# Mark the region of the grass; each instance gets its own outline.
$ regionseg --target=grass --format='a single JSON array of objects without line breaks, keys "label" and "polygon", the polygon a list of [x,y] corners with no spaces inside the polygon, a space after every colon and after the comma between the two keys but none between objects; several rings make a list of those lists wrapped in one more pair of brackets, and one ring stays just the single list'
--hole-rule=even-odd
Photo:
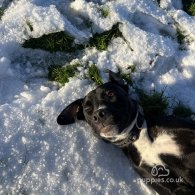
[{"label": "grass", "polygon": [[118,23],[114,25],[113,25],[112,29],[111,29],[100,34],[96,33],[89,41],[89,46],[95,47],[100,51],[106,50],[109,44],[112,39],[118,37],[122,37],[122,34],[119,29],[119,23]]},{"label": "grass", "polygon": [[185,10],[189,15],[194,16],[195,16],[195,0],[182,0],[184,12]]},{"label": "grass", "polygon": [[176,31],[177,32],[176,37],[177,35],[177,41],[180,45],[179,48],[179,50],[185,50],[185,48],[183,44],[185,43],[185,39],[186,37],[178,27]]},{"label": "grass", "polygon": [[123,80],[125,80],[127,84],[132,85],[133,84],[132,79],[130,75],[130,74],[121,73],[120,76]]},{"label": "grass", "polygon": [[64,85],[69,82],[69,78],[75,76],[76,72],[78,72],[77,67],[82,66],[79,64],[75,64],[71,65],[67,65],[63,67],[58,65],[53,65],[49,66],[48,71],[48,79],[52,81],[55,81],[63,85]]},{"label": "grass", "polygon": [[33,31],[33,26],[31,22],[27,20],[26,23],[30,30],[31,31]]},{"label": "grass", "polygon": [[154,91],[149,94],[147,94],[142,90],[138,89],[137,91],[138,93],[140,106],[141,105],[143,108],[145,116],[161,116],[165,115],[166,110],[168,106],[168,100],[164,95],[164,91],[160,92]]},{"label": "grass", "polygon": [[103,7],[99,8],[99,10],[101,14],[102,17],[104,18],[108,17],[109,13],[109,9],[106,7]]},{"label": "grass", "polygon": [[[127,84],[132,85],[133,85],[133,80],[132,82],[131,74],[130,73],[125,74],[127,73],[123,73],[119,71],[120,77],[124,80],[125,80]],[[136,69],[135,65],[132,65],[128,67],[127,70],[131,70],[129,71],[132,73],[136,71]]]},{"label": "grass", "polygon": [[[82,45],[73,45],[74,41],[74,38],[70,36],[66,33],[63,31],[58,32],[49,34],[48,35],[44,35],[38,38],[31,38],[23,43],[23,48],[41,49],[52,52],[60,51],[65,52],[75,52],[75,51],[83,49],[87,47],[95,47],[99,50],[101,51],[106,50],[109,44],[112,39],[118,37],[122,37],[122,34],[119,29],[119,23],[113,25],[112,29],[109,30],[99,34],[95,33],[93,37],[89,39],[89,40],[88,44]],[[29,30],[33,31],[33,27],[31,23],[27,20],[27,26],[31,29]]]},{"label": "grass", "polygon": [[89,66],[88,71],[88,76],[90,80],[94,82],[98,85],[104,84],[103,83],[102,78],[101,78],[99,69],[97,67],[95,64],[91,64],[93,65]]},{"label": "grass", "polygon": [[[41,49],[46,50],[52,52],[60,51],[64,51],[68,52],[73,50],[73,47],[72,47],[74,40],[74,38],[70,36],[66,33],[62,31],[60,32],[53,33],[46,35],[41,36],[43,37],[36,38],[32,38],[24,42],[23,45],[24,48]],[[29,24],[27,23],[30,29],[34,29],[33,28],[29,22]]]},{"label": "grass", "polygon": [[134,65],[130,65],[130,67],[129,65],[127,69],[131,71],[131,73],[134,73],[136,70],[136,66]]},{"label": "grass", "polygon": [[189,11],[190,15],[195,16],[195,2],[193,2],[189,8]]},{"label": "grass", "polygon": [[180,117],[190,117],[193,113],[191,109],[183,104],[179,102],[177,106],[173,109],[173,114]]},{"label": "grass", "polygon": [[5,10],[2,8],[0,8],[0,21],[3,15]]},{"label": "grass", "polygon": [[179,28],[177,28],[177,40],[179,44],[183,44],[184,42],[185,36]]}]

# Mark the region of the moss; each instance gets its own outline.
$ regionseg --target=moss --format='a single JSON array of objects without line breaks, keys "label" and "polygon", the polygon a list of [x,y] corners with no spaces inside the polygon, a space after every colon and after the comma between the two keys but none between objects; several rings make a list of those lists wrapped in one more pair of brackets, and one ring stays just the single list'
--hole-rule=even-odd
[{"label": "moss", "polygon": [[53,33],[46,35],[44,35],[38,38],[32,38],[24,42],[23,45],[24,48],[41,49],[43,49],[51,52],[62,51],[72,51],[73,49],[72,45],[74,41],[74,38],[70,36],[66,33],[62,31],[60,32]]},{"label": "moss", "polygon": [[140,104],[143,108],[145,116],[161,116],[165,115],[165,112],[168,106],[168,101],[166,97],[164,95],[164,91],[159,93],[159,92],[154,91],[150,94],[147,94],[143,92],[145,91],[138,89],[140,90],[137,90],[139,98],[139,102]]},{"label": "moss", "polygon": [[96,83],[98,85],[104,84],[103,83],[102,78],[101,78],[99,69],[97,67],[95,64],[91,64],[93,65],[89,66],[88,71],[88,75],[89,79]]},{"label": "moss", "polygon": [[184,12],[185,10],[189,15],[194,16],[195,16],[195,0],[182,0]]},{"label": "moss", "polygon": [[113,25],[112,29],[109,30],[99,34],[98,33],[94,34],[94,35],[89,41],[89,46],[95,47],[99,50],[101,51],[106,50],[109,44],[112,39],[118,37],[122,37],[122,34],[119,29],[119,23],[118,23],[114,25]]},{"label": "moss", "polygon": [[187,107],[183,104],[179,102],[177,106],[173,109],[173,114],[180,117],[189,117],[193,114],[192,110],[188,107]]},{"label": "moss", "polygon": [[63,67],[58,65],[53,65],[49,66],[48,71],[48,79],[52,81],[55,81],[63,85],[65,85],[65,83],[69,82],[69,78],[75,76],[76,72],[78,72],[77,67],[82,66],[79,64],[74,64],[72,65],[67,65]]}]

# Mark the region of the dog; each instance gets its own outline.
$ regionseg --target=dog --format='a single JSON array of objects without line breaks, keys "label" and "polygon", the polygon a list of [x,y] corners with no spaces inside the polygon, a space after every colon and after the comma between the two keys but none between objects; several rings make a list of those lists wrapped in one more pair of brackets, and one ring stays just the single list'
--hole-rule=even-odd
[{"label": "dog", "polygon": [[63,110],[57,118],[57,123],[60,125],[68,125],[73,123],[77,120],[85,120],[92,128],[94,134],[98,137],[121,148],[133,164],[135,169],[144,181],[146,181],[155,191],[161,195],[167,194],[174,195],[190,195],[195,194],[195,122],[171,116],[155,117],[145,117],[141,108],[135,100],[128,97],[128,86],[116,73],[109,71],[109,82],[106,83],[99,86],[94,90],[90,92],[83,98],[73,102]]}]

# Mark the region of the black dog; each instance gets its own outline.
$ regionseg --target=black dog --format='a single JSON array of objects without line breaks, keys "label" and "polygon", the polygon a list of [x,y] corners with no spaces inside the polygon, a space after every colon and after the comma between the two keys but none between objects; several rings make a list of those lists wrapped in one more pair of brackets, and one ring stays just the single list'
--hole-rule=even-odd
[{"label": "black dog", "polygon": [[173,117],[163,117],[160,119],[145,119],[140,108],[135,101],[128,97],[128,88],[124,81],[118,78],[115,73],[110,71],[110,82],[104,84],[91,91],[85,98],[76,100],[63,110],[57,119],[58,124],[63,125],[67,125],[75,122],[75,119],[84,120],[91,125],[94,132],[98,137],[119,147],[124,151],[127,156],[133,163],[136,170],[146,183],[150,184],[159,194],[173,194],[190,195],[195,194],[195,123]]}]

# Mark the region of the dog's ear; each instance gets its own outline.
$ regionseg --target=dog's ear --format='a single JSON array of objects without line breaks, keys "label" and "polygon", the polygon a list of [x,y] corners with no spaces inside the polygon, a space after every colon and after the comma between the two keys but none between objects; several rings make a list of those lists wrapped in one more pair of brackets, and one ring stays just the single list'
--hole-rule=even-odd
[{"label": "dog's ear", "polygon": [[83,109],[82,102],[83,104],[83,99],[79,99],[73,102],[63,110],[57,118],[57,123],[60,125],[66,125],[71,124],[75,122],[75,119],[81,120],[85,120],[85,118],[83,113]]},{"label": "dog's ear", "polygon": [[122,88],[128,93],[128,86],[122,78],[121,78],[119,73],[111,72],[113,71],[108,70],[109,76],[109,81],[118,85]]}]

